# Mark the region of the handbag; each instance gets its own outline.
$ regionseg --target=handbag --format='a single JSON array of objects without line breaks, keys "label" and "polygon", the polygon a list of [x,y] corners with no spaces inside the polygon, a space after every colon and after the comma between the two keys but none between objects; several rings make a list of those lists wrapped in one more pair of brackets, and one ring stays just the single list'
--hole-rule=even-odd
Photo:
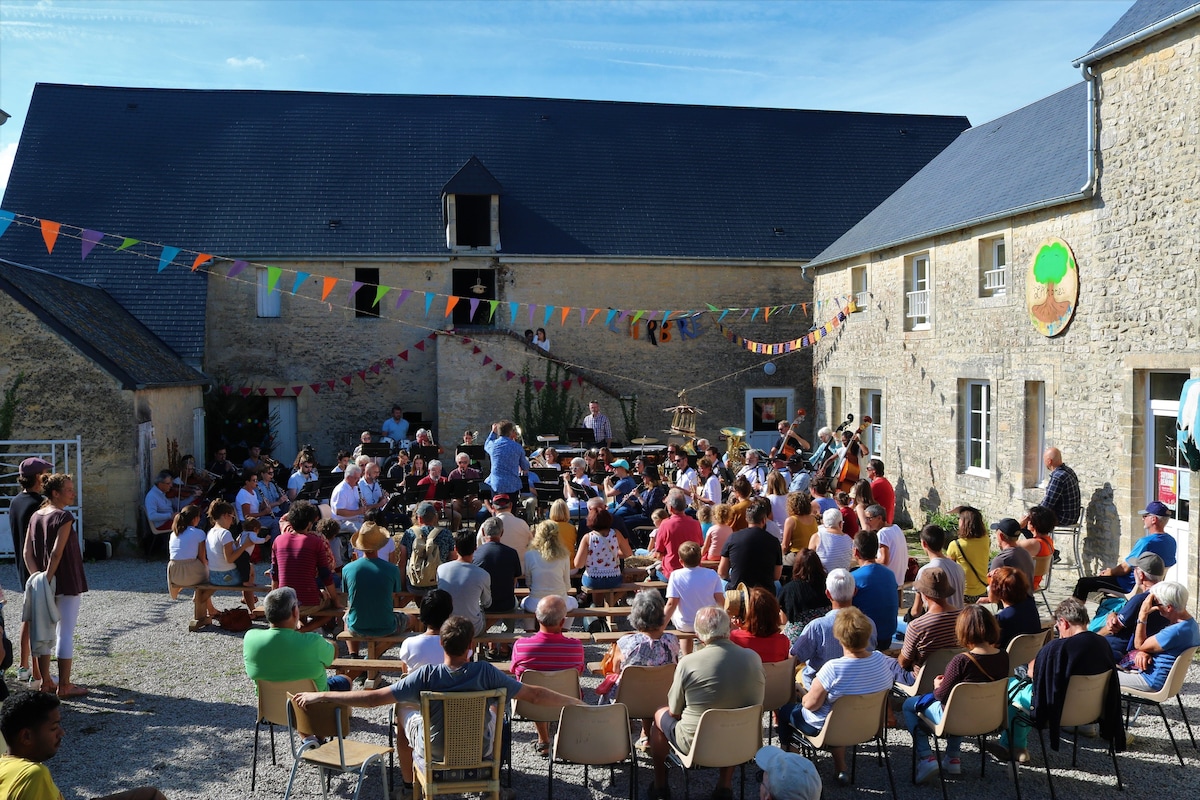
[{"label": "handbag", "polygon": [[608,651],[601,660],[600,669],[604,677],[596,689],[596,694],[599,696],[607,695],[618,682],[620,673],[615,664],[615,657],[618,650],[616,643],[613,643]]},{"label": "handbag", "polygon": [[238,607],[226,610],[217,615],[215,619],[222,629],[232,632],[243,632],[249,630],[252,626],[252,618],[250,613],[246,608]]}]

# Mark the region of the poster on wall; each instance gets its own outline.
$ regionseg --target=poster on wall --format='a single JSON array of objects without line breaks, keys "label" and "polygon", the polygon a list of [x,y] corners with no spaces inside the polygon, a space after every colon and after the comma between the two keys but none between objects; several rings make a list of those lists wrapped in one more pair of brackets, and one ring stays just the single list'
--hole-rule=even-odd
[{"label": "poster on wall", "polygon": [[1076,260],[1068,244],[1061,239],[1049,238],[1039,245],[1026,276],[1026,305],[1032,324],[1043,336],[1052,337],[1063,333],[1070,324],[1076,309],[1079,290],[1079,278]]},{"label": "poster on wall", "polygon": [[1176,505],[1178,497],[1177,472],[1174,468],[1159,467],[1157,479],[1157,500],[1172,508]]}]

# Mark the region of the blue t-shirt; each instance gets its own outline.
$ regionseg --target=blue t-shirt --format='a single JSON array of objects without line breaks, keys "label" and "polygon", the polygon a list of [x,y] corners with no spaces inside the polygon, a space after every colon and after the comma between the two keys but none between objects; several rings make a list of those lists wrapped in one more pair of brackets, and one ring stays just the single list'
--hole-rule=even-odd
[{"label": "blue t-shirt", "polygon": [[1175,659],[1185,650],[1192,647],[1200,646],[1200,626],[1194,618],[1181,621],[1168,626],[1155,635],[1155,639],[1164,652],[1153,655],[1152,669],[1143,675],[1153,692],[1164,686]]},{"label": "blue t-shirt", "polygon": [[[1144,552],[1151,552],[1160,556],[1168,569],[1176,564],[1176,542],[1173,536],[1165,533],[1146,534],[1137,541],[1125,559],[1127,564]],[[1128,573],[1116,579],[1123,592],[1127,594],[1133,589],[1135,580],[1132,569]]]},{"label": "blue t-shirt", "polygon": [[875,623],[878,639],[884,649],[889,649],[897,628],[899,604],[898,585],[894,573],[887,566],[875,563],[869,563],[855,569],[852,573],[857,590],[852,603]]},{"label": "blue t-shirt", "polygon": [[1019,635],[1039,633],[1042,629],[1040,615],[1036,600],[1030,595],[1023,601],[1012,606],[1002,608],[996,615],[1000,630],[1000,640],[998,646],[1002,649],[1006,649],[1011,640]]},{"label": "blue t-shirt", "polygon": [[627,476],[616,481],[613,487],[615,491],[615,502],[620,502],[626,498],[630,492],[634,491],[638,484],[632,477],[627,475]]},{"label": "blue t-shirt", "polygon": [[[421,666],[390,687],[395,701],[420,707],[420,692],[468,692],[503,688],[507,690],[506,701],[511,701],[523,686],[518,680],[502,672],[490,663],[471,661],[454,670],[444,664]],[[444,715],[441,703],[433,703],[430,710],[431,740],[435,757],[442,752],[443,742]]]}]

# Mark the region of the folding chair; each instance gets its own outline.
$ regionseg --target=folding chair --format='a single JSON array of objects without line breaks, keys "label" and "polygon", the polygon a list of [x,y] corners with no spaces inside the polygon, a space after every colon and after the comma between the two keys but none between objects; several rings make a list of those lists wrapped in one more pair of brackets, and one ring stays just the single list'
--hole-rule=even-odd
[{"label": "folding chair", "polygon": [[[950,736],[977,737],[981,759],[981,778],[985,776],[987,756],[982,743],[984,736],[1003,729],[1007,726],[1007,678],[1000,680],[982,683],[961,683],[954,686],[945,704],[941,720],[935,724],[921,712],[917,718],[932,733],[936,759],[941,762],[939,739]],[[912,749],[913,780],[915,785],[916,773],[916,748]],[[942,775],[941,784],[943,800],[947,800],[945,780]],[[1019,797],[1019,777],[1014,769],[1014,777],[1017,781],[1017,792]]]},{"label": "folding chair", "polygon": [[629,796],[632,800],[636,797],[637,774],[636,754],[630,742],[628,710],[624,705],[618,703],[604,706],[567,706],[562,709],[549,761],[547,799],[553,800],[554,777],[553,770],[555,762],[584,765],[584,789],[588,788],[588,766],[610,766],[610,789],[613,782],[615,766],[627,760],[629,765]]},{"label": "folding chair", "polygon": [[[1073,675],[1069,680],[1060,721],[1060,727],[1075,727],[1096,723],[1103,715],[1103,708],[1109,681],[1116,679],[1112,670],[1094,675]],[[1052,800],[1056,800],[1049,759],[1042,729],[1037,729]],[[1110,740],[1107,748],[1112,759],[1118,790],[1123,790],[1114,743]],[[1072,768],[1077,765],[1078,731],[1073,735]],[[1033,725],[1023,712],[1017,715],[1027,723]]]},{"label": "folding chair", "polygon": [[1194,749],[1198,747],[1180,695],[1187,673],[1197,649],[1192,647],[1177,656],[1162,689],[1152,692],[1123,687],[1122,694],[1126,702],[1126,711],[1125,722],[1128,729],[1130,704],[1152,705],[1157,708],[1162,718],[1181,766],[1185,764],[1162,705],[1174,696],[1177,701]]},{"label": "folding chair", "polygon": [[[289,723],[287,708],[289,695],[301,692],[316,691],[317,687],[311,679],[277,682],[256,680],[257,706],[257,713],[252,761],[251,792],[255,790],[256,782],[257,760],[259,745],[259,735],[264,725],[268,728],[270,737],[272,765],[276,765],[274,726],[288,727]],[[294,740],[288,748],[295,753]]]},{"label": "folding chair", "polygon": [[753,759],[761,745],[761,723],[762,705],[756,705],[735,709],[708,709],[702,714],[688,752],[681,752],[672,741],[669,759],[683,769],[685,780],[685,796],[690,797],[690,784],[689,773],[690,769],[741,766],[741,800],[745,800],[745,764]]},{"label": "folding chair", "polygon": [[[421,711],[423,722],[423,760],[414,759],[414,800],[445,794],[483,793],[491,795],[491,800],[500,800],[501,743],[496,739],[504,735],[497,719],[492,735],[490,752],[485,751],[488,727],[492,724],[491,707],[499,714],[505,706],[507,692],[503,689],[474,692],[421,692]],[[442,705],[442,756],[436,758],[432,734],[431,711],[434,704]]]},{"label": "folding chair", "polygon": [[924,665],[919,668],[917,679],[912,686],[896,683],[892,690],[894,694],[903,699],[933,692],[934,688],[933,683],[935,677],[942,674],[952,658],[959,653],[964,652],[964,648],[955,647],[936,650],[929,654]]},{"label": "folding chair", "polygon": [[851,784],[855,782],[857,745],[872,741],[876,742],[878,755],[885,764],[893,797],[896,798],[896,789],[885,739],[886,735],[885,719],[889,690],[885,689],[868,695],[844,695],[834,702],[822,728],[817,735],[805,734],[796,740],[814,756],[816,750],[834,747],[852,747]]},{"label": "folding chair", "polygon": [[762,663],[765,681],[763,708],[768,717],[768,743],[770,743],[773,733],[774,725],[770,717],[773,712],[785,705],[795,702],[795,658],[790,655],[787,659],[778,662]]},{"label": "folding chair", "polygon": [[[357,800],[367,770],[375,763],[379,764],[383,791],[386,796],[389,790],[388,771],[383,759],[391,757],[393,750],[392,743],[384,747],[346,738],[350,725],[351,707],[328,704],[302,709],[296,703],[293,694],[289,694],[287,708],[290,737],[295,732],[319,737],[326,740],[325,744],[303,743],[295,753],[295,760],[285,794],[285,800],[289,797],[298,768],[302,762],[312,764],[324,779],[326,772],[354,773],[358,775],[353,797]],[[322,797],[326,798],[328,794],[327,780],[321,780]],[[388,724],[389,740],[392,722],[390,713]]]},{"label": "folding chair", "polygon": [[1022,634],[1015,637],[1010,641],[1006,649],[1009,659],[1009,677],[1014,677],[1017,667],[1029,664],[1048,640],[1052,629],[1047,629],[1034,634]]}]

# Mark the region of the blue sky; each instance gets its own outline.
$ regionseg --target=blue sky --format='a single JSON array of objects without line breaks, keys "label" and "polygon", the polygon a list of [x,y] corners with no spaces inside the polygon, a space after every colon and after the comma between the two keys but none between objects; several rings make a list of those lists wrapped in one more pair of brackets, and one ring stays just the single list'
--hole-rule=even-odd
[{"label": "blue sky", "polygon": [[1037,100],[1080,79],[1069,63],[1082,54],[1132,5],[1132,0],[1037,0],[710,2],[415,2],[344,0],[339,2],[235,1],[4,0],[0,5],[0,108],[13,116],[0,130],[0,192],[5,185],[33,88],[37,82],[132,86],[531,96],[676,103],[966,115],[976,125]]}]

